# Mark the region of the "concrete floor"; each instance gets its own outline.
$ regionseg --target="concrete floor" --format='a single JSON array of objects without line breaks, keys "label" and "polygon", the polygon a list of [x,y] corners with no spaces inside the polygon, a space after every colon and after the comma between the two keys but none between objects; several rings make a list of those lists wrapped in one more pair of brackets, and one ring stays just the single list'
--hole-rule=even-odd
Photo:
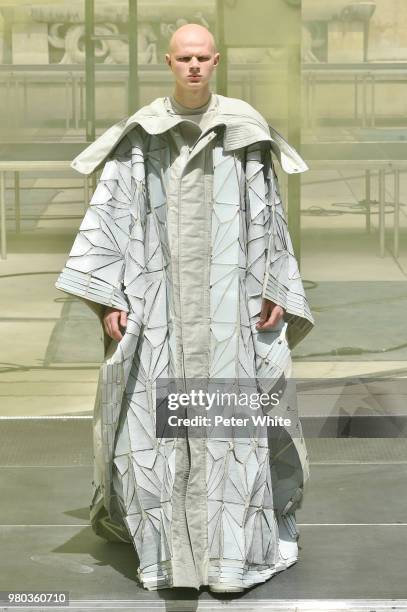
[{"label": "concrete floor", "polygon": [[[407,446],[404,438],[321,438],[311,435],[306,439],[311,461],[311,479],[303,506],[297,516],[300,528],[300,561],[283,573],[237,597],[183,589],[147,592],[136,584],[136,554],[130,545],[107,543],[94,535],[89,525],[88,511],[92,473],[91,418],[99,364],[103,356],[100,330],[92,312],[53,287],[57,274],[63,266],[83,211],[81,180],[27,177],[24,182],[39,191],[22,191],[23,215],[40,209],[41,220],[23,222],[21,234],[14,233],[12,220],[8,222],[8,259],[0,261],[0,331],[4,340],[0,347],[0,427],[1,431],[0,470],[0,531],[4,552],[0,561],[0,590],[59,589],[69,591],[76,609],[203,610],[228,608],[242,610],[396,610],[407,609],[407,589],[405,581],[407,538],[406,500],[407,480]],[[360,172],[317,172],[311,171],[302,176],[302,274],[318,326],[294,351],[294,376],[301,379],[323,380],[351,376],[367,377],[376,375],[382,380],[407,377],[407,350],[382,351],[406,342],[404,308],[407,297],[407,205],[401,207],[400,256],[396,259],[391,253],[393,213],[385,214],[388,228],[386,257],[380,258],[376,214],[371,235],[366,235],[363,215],[313,216],[306,213],[310,206],[335,207],[335,203],[354,204],[363,197],[364,177]],[[310,417],[324,419],[333,412],[308,400],[298,403],[306,432]],[[354,356],[326,355],[331,349],[350,345],[375,351]],[[77,220],[45,220],[51,214],[78,214]],[[401,174],[401,203],[407,203],[407,175]],[[85,329],[89,339],[79,350],[74,334],[82,338]],[[386,183],[386,200],[393,200],[391,180]],[[405,416],[403,396],[397,414]],[[309,357],[318,351],[324,355]]]}]

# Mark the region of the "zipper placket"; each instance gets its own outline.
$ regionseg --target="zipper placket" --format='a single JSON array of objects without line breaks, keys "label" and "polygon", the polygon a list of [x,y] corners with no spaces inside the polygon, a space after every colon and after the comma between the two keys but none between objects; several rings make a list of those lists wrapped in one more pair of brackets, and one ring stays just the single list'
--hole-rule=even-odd
[{"label": "zipper placket", "polygon": [[184,355],[183,330],[183,320],[182,297],[181,270],[181,253],[180,249],[181,241],[181,226],[182,204],[182,199],[181,195],[183,170],[189,157],[190,147],[188,147],[188,153],[182,161],[181,170],[178,181],[179,181],[178,188],[178,237],[177,241],[178,261],[178,271],[179,293],[180,323],[181,349],[181,371],[183,383],[183,391],[186,392],[186,379]]},{"label": "zipper placket", "polygon": [[[177,242],[178,260],[179,296],[180,312],[180,318],[181,322],[180,329],[182,351],[181,370],[183,382],[184,392],[186,392],[186,382],[185,367],[183,345],[182,305],[181,292],[181,275],[180,270],[181,266],[180,255],[181,222],[182,204],[181,191],[183,174],[187,165],[191,158],[191,153],[201,139],[209,133],[210,133],[213,128],[207,128],[198,138],[192,146],[186,146],[186,154],[182,161],[181,171],[179,176],[178,193],[178,238]],[[197,124],[190,120],[182,120],[195,125]]]}]

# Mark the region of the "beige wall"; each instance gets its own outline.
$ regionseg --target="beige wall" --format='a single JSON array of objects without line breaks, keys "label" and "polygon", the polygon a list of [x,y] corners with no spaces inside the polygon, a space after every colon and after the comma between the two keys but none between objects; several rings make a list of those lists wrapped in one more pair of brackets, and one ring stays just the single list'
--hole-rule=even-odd
[{"label": "beige wall", "polygon": [[377,61],[384,60],[407,60],[407,4],[406,0],[376,0],[376,10],[371,20],[369,42],[369,50],[368,59]]},{"label": "beige wall", "polygon": [[[0,9],[7,5],[15,7],[16,23],[10,34],[15,45],[15,63],[44,64],[44,74],[39,84],[29,76],[24,91],[21,78],[17,88],[13,80],[6,84],[5,73],[1,73],[0,98],[2,127],[18,137],[17,131],[26,123],[40,129],[50,120],[60,124],[62,134],[65,126],[65,106],[72,106],[72,95],[69,83],[65,90],[64,75],[48,72],[47,64],[52,54],[47,47],[47,24],[27,20],[33,7],[44,6],[36,15],[50,15],[47,5],[55,6],[58,14],[67,14],[73,3],[47,0],[31,3],[14,1],[0,4]],[[165,4],[167,12],[157,16],[150,13],[154,4],[162,4],[162,0],[150,2],[140,0],[140,18],[144,18],[143,27],[145,47],[139,49],[139,63],[144,65],[148,45],[157,47],[156,60],[161,66],[147,82],[141,82],[139,100],[140,106],[165,93],[171,88],[171,78],[163,60],[162,47],[163,37],[186,16],[191,20],[210,20],[213,28],[215,21],[215,1],[207,0],[200,4],[192,1],[188,15],[183,3],[169,1]],[[376,0],[376,9],[370,22],[368,59],[372,61],[407,60],[407,0]],[[362,31],[360,23],[344,23],[337,19],[350,0],[303,0],[302,11],[304,26],[311,20],[327,23],[329,51],[328,58],[334,61],[362,61]],[[244,98],[255,106],[272,121],[279,122],[285,118],[287,105],[286,85],[273,73],[275,64],[270,63],[270,75],[266,81],[257,77],[249,64],[244,78],[229,81],[229,95]],[[338,78],[334,83],[317,85],[314,108],[317,117],[352,120],[354,111],[354,89],[352,83],[344,83]],[[127,115],[126,76],[121,80],[103,85],[99,76],[96,95],[97,119],[107,124]],[[399,118],[403,122],[407,109],[405,81],[397,84],[384,83],[376,85],[376,116],[383,118]],[[231,62],[262,62],[254,50],[230,50]],[[1,62],[4,25],[0,14],[0,58]],[[172,18],[167,14],[169,5],[180,6],[178,12],[174,9]],[[96,0],[95,5],[100,13],[107,2]],[[153,39],[146,16],[151,17],[151,27],[157,37],[157,42]],[[123,4],[121,0],[114,7],[117,14]],[[370,104],[370,88],[368,88],[368,107]],[[81,2],[75,2],[74,6],[84,6]],[[75,104],[79,105],[79,91]]]}]

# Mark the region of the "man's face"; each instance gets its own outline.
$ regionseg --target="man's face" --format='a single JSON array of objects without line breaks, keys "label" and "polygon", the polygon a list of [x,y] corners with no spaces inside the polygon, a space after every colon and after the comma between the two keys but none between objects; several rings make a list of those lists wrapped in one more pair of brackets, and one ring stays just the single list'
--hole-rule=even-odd
[{"label": "man's face", "polygon": [[188,90],[205,88],[210,79],[213,71],[219,60],[219,53],[215,54],[210,44],[183,43],[182,41],[176,43],[175,48],[171,54],[166,54],[165,58],[172,71],[179,86]]}]

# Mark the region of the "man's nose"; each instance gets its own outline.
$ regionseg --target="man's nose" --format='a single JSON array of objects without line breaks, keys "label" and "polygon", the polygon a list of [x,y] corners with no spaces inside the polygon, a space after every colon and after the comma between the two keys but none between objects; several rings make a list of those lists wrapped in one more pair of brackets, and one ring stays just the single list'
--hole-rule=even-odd
[{"label": "man's nose", "polygon": [[194,67],[195,68],[199,66],[199,62],[197,58],[196,57],[192,57],[191,62],[191,67]]}]

